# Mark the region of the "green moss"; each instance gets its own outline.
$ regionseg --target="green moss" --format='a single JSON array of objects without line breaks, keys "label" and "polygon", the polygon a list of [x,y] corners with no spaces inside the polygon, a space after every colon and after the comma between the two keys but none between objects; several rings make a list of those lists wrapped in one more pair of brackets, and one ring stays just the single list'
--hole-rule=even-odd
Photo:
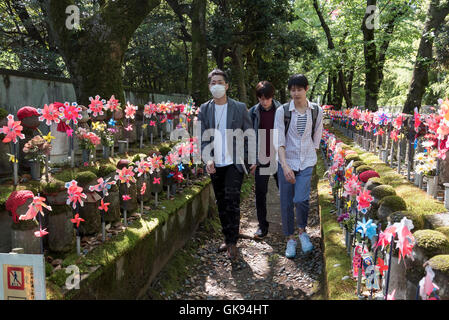
[{"label": "green moss", "polygon": [[89,183],[94,181],[97,180],[97,175],[94,173],[90,171],[83,171],[85,172],[80,172],[75,175],[75,179],[80,187],[84,187],[88,185]]},{"label": "green moss", "polygon": [[407,206],[405,202],[401,197],[397,196],[386,196],[380,201],[379,205],[381,206],[385,206],[392,210],[393,212],[400,211],[407,211]]},{"label": "green moss", "polygon": [[444,254],[449,253],[449,241],[444,234],[438,231],[426,229],[427,230],[418,230],[413,234],[416,240],[417,245],[421,248],[425,250],[425,252],[431,256],[438,254]]},{"label": "green moss", "polygon": [[171,150],[171,147],[169,146],[161,146],[158,151],[162,154],[161,155],[165,157]]},{"label": "green moss", "polygon": [[360,167],[358,166],[366,165],[366,163],[362,161],[355,161],[352,166],[355,168]]},{"label": "green moss", "polygon": [[367,165],[362,165],[356,168],[356,173],[359,174],[366,171],[373,170],[374,170],[373,168]]},{"label": "green moss", "polygon": [[67,170],[62,170],[62,171],[54,175],[54,178],[61,181],[66,182],[68,182],[74,180],[76,175],[77,170],[69,169],[65,169]]},{"label": "green moss", "polygon": [[429,260],[429,264],[433,270],[437,270],[446,273],[448,276],[449,274],[449,255],[438,255],[433,257]]},{"label": "green moss", "polygon": [[48,183],[44,180],[41,181],[40,190],[45,194],[50,194],[59,192],[65,189],[65,182],[55,179],[51,179]]},{"label": "green moss", "polygon": [[396,193],[392,186],[386,185],[380,185],[376,187],[371,191],[371,195],[377,199],[380,200],[387,196],[391,196],[396,195]]},{"label": "green moss", "polygon": [[381,180],[381,178],[377,177],[372,177],[368,179],[368,181],[372,181],[374,183],[379,183],[377,184],[381,185],[383,184]]},{"label": "green moss", "polygon": [[346,156],[345,159],[348,164],[351,161],[359,161],[361,160],[359,156],[356,154],[350,154]]},{"label": "green moss", "polygon": [[436,230],[442,233],[449,239],[449,226],[444,226],[446,227],[440,227],[436,228]]},{"label": "green moss", "polygon": [[387,218],[393,223],[401,221],[404,216],[408,219],[412,220],[414,226],[414,230],[420,230],[424,228],[425,223],[424,218],[423,216],[411,211],[398,211],[393,213]]},{"label": "green moss", "polygon": [[[344,277],[350,275],[351,263],[349,256],[347,254],[343,239],[343,233],[335,217],[331,212],[334,208],[332,202],[332,197],[329,193],[331,189],[327,180],[323,179],[318,182],[318,188],[320,211],[320,217],[324,248],[323,252],[325,264],[324,276],[325,288],[325,295],[322,299],[329,300],[353,300],[357,298],[354,293],[356,289],[356,282],[351,278],[343,280]],[[324,163],[319,153],[317,164],[317,172],[318,177],[322,177],[324,173]]]},{"label": "green moss", "polygon": [[117,168],[112,164],[108,164],[104,165],[101,165],[98,170],[98,177],[105,177],[110,174],[113,173],[115,173]]},{"label": "green moss", "polygon": [[8,111],[2,108],[0,108],[0,119],[3,119],[7,117],[9,113],[8,112]]},{"label": "green moss", "polygon": [[132,163],[133,161],[134,163],[138,161],[141,161],[142,158],[146,158],[147,156],[147,155],[143,153],[139,153],[135,155],[134,155],[132,159]]},{"label": "green moss", "polygon": [[53,270],[53,268],[51,264],[47,262],[45,262],[45,269],[46,277],[50,276]]}]

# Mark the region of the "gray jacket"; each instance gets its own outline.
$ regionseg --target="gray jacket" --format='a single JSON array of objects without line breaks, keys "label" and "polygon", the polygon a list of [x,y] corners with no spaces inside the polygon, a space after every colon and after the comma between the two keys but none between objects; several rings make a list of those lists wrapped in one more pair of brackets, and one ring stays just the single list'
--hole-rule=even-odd
[{"label": "gray jacket", "polygon": [[[245,104],[228,97],[227,124],[226,129],[240,129],[244,132],[252,127],[251,121]],[[204,131],[208,129],[215,129],[215,104],[213,99],[200,106],[200,110],[198,116],[198,121],[201,121],[201,137],[203,137]],[[242,150],[237,150],[236,139],[233,139],[233,162],[239,172],[246,173],[248,168],[248,141],[245,137],[244,142],[244,148],[243,159],[239,159],[239,162],[244,162],[245,168],[240,164],[237,163],[237,154],[240,157]],[[211,143],[213,143],[213,137],[208,141],[204,141],[201,139],[201,148],[202,154],[205,147]]]},{"label": "gray jacket", "polygon": [[[260,111],[262,107],[259,102],[251,108],[248,113],[252,122],[253,128],[255,131],[256,139],[256,143],[257,147],[259,145],[258,138],[258,131],[260,124]],[[276,109],[282,106],[282,104],[278,101],[274,99],[273,98],[273,102],[275,109]],[[256,159],[257,165],[260,165],[258,155],[258,151],[256,154]],[[273,124],[273,129],[274,127],[274,122]]]}]

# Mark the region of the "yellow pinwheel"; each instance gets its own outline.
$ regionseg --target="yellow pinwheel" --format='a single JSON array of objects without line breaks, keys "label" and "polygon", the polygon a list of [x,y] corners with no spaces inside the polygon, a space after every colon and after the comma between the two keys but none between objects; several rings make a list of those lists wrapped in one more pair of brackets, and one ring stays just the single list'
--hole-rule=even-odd
[{"label": "yellow pinwheel", "polygon": [[43,140],[44,139],[49,143],[51,143],[51,139],[52,140],[56,138],[53,136],[51,136],[51,130],[48,134],[43,136]]},{"label": "yellow pinwheel", "polygon": [[142,129],[147,129],[145,128],[149,125],[147,124],[143,124],[142,127]]},{"label": "yellow pinwheel", "polygon": [[101,129],[102,127],[100,122],[92,122],[92,128],[93,130],[97,130],[101,131]]},{"label": "yellow pinwheel", "polygon": [[18,163],[18,161],[15,157],[14,155],[10,154],[8,154],[9,158],[9,161],[13,163]]},{"label": "yellow pinwheel", "polygon": [[347,202],[347,207],[348,209],[352,207],[351,206],[352,202],[350,201]]}]

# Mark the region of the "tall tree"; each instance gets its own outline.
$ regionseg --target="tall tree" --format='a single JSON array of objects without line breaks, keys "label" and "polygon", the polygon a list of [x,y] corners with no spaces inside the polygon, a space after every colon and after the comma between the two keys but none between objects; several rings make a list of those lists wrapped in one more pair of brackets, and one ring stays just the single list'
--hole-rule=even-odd
[{"label": "tall tree", "polygon": [[122,66],[126,49],[133,34],[151,10],[160,5],[160,0],[131,0],[99,1],[99,7],[91,16],[80,19],[80,29],[74,28],[67,28],[66,23],[67,17],[66,8],[71,5],[75,5],[75,0],[41,0],[43,11],[47,18],[58,49],[64,60],[70,73],[77,97],[78,103],[87,104],[89,97],[98,94],[105,98],[114,95],[124,104],[124,99],[122,75]]},{"label": "tall tree", "polygon": [[434,38],[435,34],[441,26],[449,12],[449,1],[431,0],[428,7],[427,16],[425,23],[416,57],[412,79],[409,88],[406,101],[403,108],[403,113],[413,114],[414,107],[420,108],[425,90],[429,83],[429,69],[433,62],[433,56],[432,51]]}]

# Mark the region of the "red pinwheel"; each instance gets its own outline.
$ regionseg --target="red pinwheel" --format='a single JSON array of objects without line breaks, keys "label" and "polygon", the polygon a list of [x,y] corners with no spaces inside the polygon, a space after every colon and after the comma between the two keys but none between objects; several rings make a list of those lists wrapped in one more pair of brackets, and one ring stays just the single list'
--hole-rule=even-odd
[{"label": "red pinwheel", "polygon": [[356,199],[358,203],[358,210],[361,211],[364,209],[368,209],[370,207],[372,200],[373,202],[373,197],[370,195],[371,191],[369,190],[365,190],[360,192]]},{"label": "red pinwheel", "polygon": [[105,200],[101,199],[101,203],[100,207],[97,208],[100,210],[102,210],[106,212],[108,211],[108,205],[109,207],[110,203],[104,203],[104,201]]},{"label": "red pinwheel", "polygon": [[103,115],[104,113],[103,111],[104,105],[106,102],[104,99],[100,100],[100,96],[96,94],[95,98],[89,97],[90,102],[88,111],[89,113],[93,113],[94,118],[95,117],[99,115]]},{"label": "red pinwheel", "polygon": [[66,204],[69,205],[73,202],[72,206],[75,210],[76,208],[76,204],[78,201],[82,207],[83,205],[83,199],[87,198],[86,194],[82,193],[83,189],[83,188],[77,186],[77,181],[73,180],[71,181],[66,183],[65,186],[67,188],[68,198]]},{"label": "red pinwheel", "polygon": [[70,220],[72,223],[76,223],[76,227],[79,228],[79,226],[80,222],[84,222],[85,220],[82,218],[80,218],[78,213],[76,213],[74,218]]},{"label": "red pinwheel", "polygon": [[17,143],[17,138],[24,139],[26,135],[22,134],[23,126],[21,126],[21,121],[14,121],[14,116],[10,113],[7,117],[8,121],[7,126],[3,126],[3,128],[0,128],[0,133],[2,133],[6,135],[6,137],[1,141],[4,143],[8,143],[12,141],[12,142]]},{"label": "red pinwheel", "polygon": [[83,119],[81,114],[82,108],[78,106],[79,105],[75,102],[74,101],[71,105],[69,102],[65,102],[63,106],[63,107],[58,108],[64,118],[66,119],[66,124],[69,124],[71,120],[75,124],[77,124],[79,119]]},{"label": "red pinwheel", "polygon": [[114,177],[115,180],[120,180],[121,183],[126,183],[128,187],[130,186],[130,182],[131,182],[135,183],[136,181],[134,175],[136,174],[133,172],[133,168],[132,166],[128,168],[127,167],[123,167],[120,171],[120,169],[118,169],[115,171],[119,174]]},{"label": "red pinwheel", "polygon": [[43,109],[37,109],[38,113],[42,115],[39,117],[39,121],[43,121],[46,120],[46,123],[49,127],[53,122],[57,124],[60,122],[60,118],[61,114],[58,108],[55,104],[51,103],[50,105],[45,104]]},{"label": "red pinwheel", "polygon": [[394,225],[387,228],[383,232],[381,231],[378,237],[378,240],[376,246],[382,245],[382,250],[383,250],[385,246],[389,245],[392,239],[393,238],[394,238],[396,232],[396,228]]},{"label": "red pinwheel", "polygon": [[108,101],[105,107],[106,110],[115,111],[120,105],[119,100],[115,99],[115,97],[113,94],[110,99]]},{"label": "red pinwheel", "polygon": [[379,271],[383,277],[383,272],[388,270],[388,265],[386,265],[384,264],[384,260],[379,257],[378,258],[379,263],[376,265],[379,269]]},{"label": "red pinwheel", "polygon": [[123,195],[122,197],[123,201],[127,201],[131,199],[132,198],[128,195]]},{"label": "red pinwheel", "polygon": [[150,121],[150,124],[148,125],[152,126],[156,126],[156,122],[154,121]]},{"label": "red pinwheel", "polygon": [[162,178],[154,178],[153,184],[160,184],[160,179]]}]

